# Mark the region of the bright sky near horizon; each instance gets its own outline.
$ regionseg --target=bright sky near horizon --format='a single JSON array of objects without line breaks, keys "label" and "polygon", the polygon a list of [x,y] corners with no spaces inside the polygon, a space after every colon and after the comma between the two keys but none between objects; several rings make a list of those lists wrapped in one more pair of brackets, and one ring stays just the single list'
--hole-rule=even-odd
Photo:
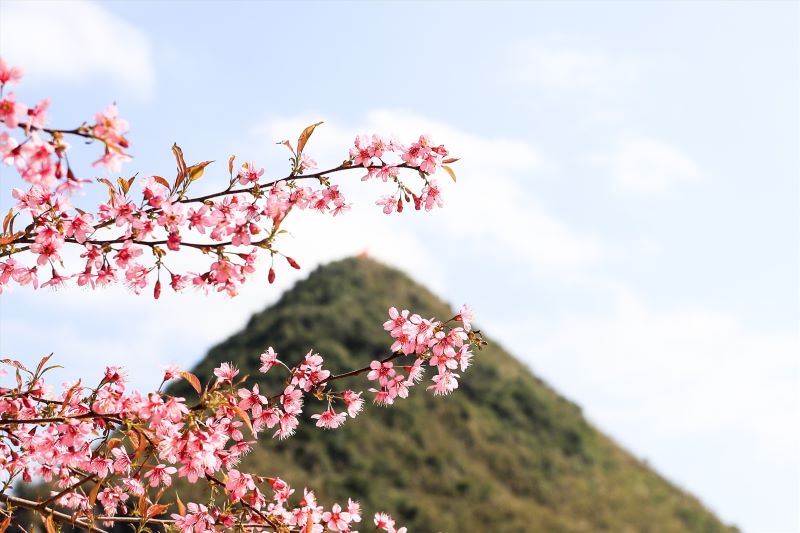
[{"label": "bright sky near horizon", "polygon": [[[51,96],[51,123],[71,128],[115,100],[130,123],[133,160],[124,171],[146,175],[173,172],[171,144],[177,140],[190,160],[255,160],[279,176],[286,168],[285,155],[274,142],[295,137],[303,126],[323,119],[308,148],[321,164],[341,162],[356,133],[379,132],[407,137],[426,131],[460,155],[458,185],[446,188],[446,208],[430,215],[385,216],[373,203],[380,190],[354,181],[341,185],[355,203],[352,213],[334,220],[309,216],[295,221],[291,251],[304,267],[303,274],[280,270],[278,288],[253,280],[238,298],[164,295],[159,302],[118,291],[15,291],[0,298],[0,356],[32,361],[54,350],[64,379],[100,374],[105,364],[123,364],[136,388],[157,387],[162,365],[175,362],[188,367],[315,265],[366,250],[379,259],[402,268],[456,305],[469,299],[482,328],[583,409],[600,428],[745,532],[800,532],[800,209],[800,4],[795,2],[663,3],[480,3],[34,2],[0,1],[0,54],[27,73],[16,94],[27,103]],[[210,187],[215,173],[209,170],[200,185]],[[7,211],[11,195],[2,194],[0,208]]]}]

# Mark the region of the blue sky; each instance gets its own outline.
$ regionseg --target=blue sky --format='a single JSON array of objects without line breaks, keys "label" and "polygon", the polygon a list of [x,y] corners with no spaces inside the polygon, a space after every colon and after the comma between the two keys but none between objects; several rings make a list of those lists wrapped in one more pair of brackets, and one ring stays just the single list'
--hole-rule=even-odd
[{"label": "blue sky", "polygon": [[[52,96],[52,123],[71,127],[114,100],[131,123],[134,160],[125,170],[149,175],[173,171],[170,145],[177,140],[191,160],[253,159],[281,175],[286,157],[273,143],[323,119],[309,147],[320,162],[340,162],[355,133],[376,131],[410,136],[426,131],[461,155],[458,186],[447,187],[447,208],[429,216],[385,217],[372,202],[381,191],[352,180],[341,185],[357,203],[347,218],[298,218],[288,250],[306,267],[362,251],[403,268],[454,303],[471,302],[485,330],[581,406],[594,423],[745,532],[800,531],[799,319],[800,79],[797,3],[312,3],[200,2],[0,2],[0,52],[29,74],[17,93],[26,101]],[[157,303],[116,289],[101,293],[16,290],[0,299],[0,354],[30,361],[51,350],[66,367],[60,378],[99,373],[105,364],[125,364],[136,387],[154,387],[160,366],[171,361],[190,366],[208,347],[243,326],[249,314],[271,302],[301,274],[283,271],[277,288],[256,281],[237,299],[167,296]]]}]

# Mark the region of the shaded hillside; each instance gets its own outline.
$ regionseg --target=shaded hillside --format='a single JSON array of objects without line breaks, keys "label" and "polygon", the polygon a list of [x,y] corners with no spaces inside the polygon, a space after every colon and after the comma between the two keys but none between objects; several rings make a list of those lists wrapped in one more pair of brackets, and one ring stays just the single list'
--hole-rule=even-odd
[{"label": "shaded hillside", "polygon": [[[450,397],[436,398],[419,387],[412,389],[411,397],[389,409],[368,405],[364,413],[335,431],[323,431],[306,422],[295,437],[279,443],[266,435],[245,462],[245,468],[263,475],[279,475],[295,485],[312,487],[325,505],[351,497],[360,500],[365,511],[386,510],[414,532],[612,531],[616,532],[723,531],[729,530],[691,496],[674,487],[588,424],[577,406],[563,398],[490,339],[490,346],[476,357],[474,366],[464,375],[459,389]],[[311,347],[325,356],[326,365],[336,372],[356,368],[387,354],[390,339],[381,327],[389,305],[408,308],[427,316],[449,317],[454,313],[445,303],[400,272],[373,261],[359,258],[341,261],[320,268],[288,292],[273,307],[253,316],[243,330],[215,347],[193,371],[206,378],[220,362],[232,361],[246,374],[265,380],[258,372],[258,356],[269,344],[289,363],[298,362]],[[314,400],[307,402],[309,415],[322,409]],[[191,489],[181,487],[183,500],[191,496]],[[280,379],[284,375],[272,370],[269,379]],[[262,384],[274,392],[276,382]],[[366,389],[363,376],[355,386]]]}]

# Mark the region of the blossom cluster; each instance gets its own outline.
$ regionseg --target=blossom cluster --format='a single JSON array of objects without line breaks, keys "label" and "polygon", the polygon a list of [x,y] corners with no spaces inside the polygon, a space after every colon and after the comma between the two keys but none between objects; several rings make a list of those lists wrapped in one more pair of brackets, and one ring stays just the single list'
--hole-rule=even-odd
[{"label": "blossom cluster", "polygon": [[398,398],[407,398],[409,388],[420,381],[424,372],[426,362],[437,371],[428,390],[433,390],[435,395],[447,395],[457,388],[460,375],[452,372],[459,368],[463,372],[469,367],[473,356],[470,342],[474,337],[470,337],[472,314],[471,310],[465,305],[454,319],[461,322],[462,326],[448,328],[442,323],[434,318],[426,319],[417,314],[412,314],[407,310],[399,311],[393,307],[389,309],[389,319],[384,324],[384,328],[395,340],[391,347],[393,353],[414,356],[414,362],[405,366],[397,366],[390,360],[371,362],[368,379],[377,381],[380,389],[370,389],[375,395],[375,404],[390,405]]},{"label": "blossom cluster", "polygon": [[[362,519],[359,503],[349,500],[345,506],[336,503],[327,509],[317,503],[314,493],[305,488],[299,500],[290,485],[278,477],[266,477],[240,470],[239,464],[264,429],[275,429],[272,437],[287,438],[295,432],[308,397],[324,403],[322,411],[311,416],[319,428],[334,429],[358,415],[364,407],[363,391],[335,388],[333,383],[363,374],[380,384],[374,401],[385,406],[407,396],[409,387],[421,377],[423,362],[439,371],[430,387],[436,395],[450,393],[456,386],[455,367],[465,371],[472,356],[471,349],[484,344],[479,333],[471,328],[472,313],[465,305],[453,318],[444,322],[391,308],[385,328],[395,340],[389,356],[357,370],[335,375],[325,368],[323,356],[310,350],[299,363],[289,367],[271,346],[260,355],[260,372],[287,371],[281,390],[269,396],[261,391],[258,383],[248,386],[233,363],[221,363],[214,371],[214,378],[203,387],[196,376],[173,366],[166,369],[160,388],[148,394],[127,390],[123,369],[108,366],[97,387],[86,387],[79,381],[67,383],[57,395],[45,380],[49,355],[33,371],[16,361],[5,359],[0,377],[10,368],[15,372],[16,386],[0,389],[0,502],[39,510],[69,509],[69,519],[79,524],[99,522],[112,525],[118,518],[132,516],[171,524],[183,533],[221,531],[235,526],[255,530],[314,532],[351,532]],[[205,502],[164,504],[159,502],[164,487],[170,487],[176,478],[205,483],[220,489],[222,496]],[[37,503],[3,495],[15,480],[29,481],[39,478],[54,486],[51,496]],[[186,380],[199,395],[195,403],[162,391],[165,384],[178,379]],[[385,512],[375,514],[374,526],[391,533],[404,533]],[[414,359],[408,366],[392,364],[403,359]],[[0,521],[11,511],[0,507]],[[405,377],[396,371],[402,368],[409,373]]]},{"label": "blossom cluster", "polygon": [[[69,136],[103,145],[102,156],[93,164],[117,175],[129,160],[128,122],[120,117],[116,104],[95,115],[94,121],[70,130],[48,128],[48,99],[31,106],[18,102],[13,92],[4,93],[7,85],[21,81],[21,70],[8,66],[0,57],[0,119],[6,131],[0,131],[0,160],[16,170],[24,186],[11,191],[15,204],[4,219],[0,239],[0,293],[11,284],[59,288],[67,282],[94,289],[122,282],[138,295],[150,286],[156,299],[161,295],[162,279],[176,292],[190,287],[235,295],[256,269],[256,259],[266,254],[270,262],[267,280],[275,280],[274,259],[284,259],[292,268],[300,268],[298,262],[278,250],[279,237],[285,232],[284,221],[291,212],[304,210],[337,216],[352,208],[337,184],[331,184],[332,175],[356,169],[367,169],[365,179],[378,178],[394,186],[393,194],[381,197],[377,202],[386,214],[403,210],[404,201],[426,211],[442,206],[441,190],[433,176],[442,167],[454,178],[447,149],[423,135],[409,145],[375,135],[357,137],[345,162],[323,171],[304,149],[318,123],[303,130],[296,143],[282,142],[291,152],[289,173],[282,178],[264,179],[265,169],[253,161],[236,166],[233,155],[228,161],[228,175],[215,193],[191,196],[192,185],[203,176],[211,160],[188,165],[180,147],[173,145],[178,174],[169,180],[161,176],[97,179],[107,190],[107,200],[90,209],[73,206],[73,194],[92,180],[78,176],[68,162]],[[173,257],[182,252],[197,254],[204,267],[190,272],[179,269]],[[422,181],[419,193],[400,176],[404,170]]]}]

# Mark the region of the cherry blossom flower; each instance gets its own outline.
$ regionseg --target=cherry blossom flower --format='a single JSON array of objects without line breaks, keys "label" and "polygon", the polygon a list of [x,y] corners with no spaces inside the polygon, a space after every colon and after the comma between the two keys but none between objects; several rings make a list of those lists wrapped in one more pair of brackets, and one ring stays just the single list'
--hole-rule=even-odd
[{"label": "cherry blossom flower", "polygon": [[235,376],[239,374],[239,370],[234,367],[232,363],[226,363],[228,362],[222,364],[214,370],[214,375],[218,377],[218,381],[227,382],[231,382]]},{"label": "cherry blossom flower", "polygon": [[[7,360],[0,361],[0,376],[7,374],[6,365],[29,376],[12,388],[0,388],[0,420],[15,420],[0,433],[0,479],[31,481],[37,475],[62,491],[56,502],[80,513],[76,516],[92,519],[93,506],[83,489],[80,476],[90,474],[104,480],[95,494],[110,527],[118,514],[126,515],[152,489],[170,487],[175,475],[191,483],[209,482],[226,488],[208,506],[192,502],[170,518],[181,533],[234,529],[247,522],[279,522],[303,532],[347,531],[362,518],[359,504],[349,499],[346,510],[336,503],[327,511],[307,488],[298,504],[289,503],[295,490],[279,478],[266,478],[241,470],[241,459],[256,443],[244,436],[249,425],[254,438],[265,428],[274,429],[274,438],[290,438],[299,426],[306,399],[328,402],[321,412],[311,416],[318,427],[334,430],[364,409],[363,391],[337,388],[338,378],[366,374],[377,405],[388,405],[407,397],[428,366],[437,370],[428,389],[441,396],[458,388],[456,369],[466,370],[481,339],[471,328],[472,313],[465,305],[456,316],[463,328],[391,308],[384,328],[391,338],[388,356],[352,372],[332,376],[321,355],[310,350],[299,364],[291,368],[281,362],[271,346],[259,356],[261,373],[281,364],[289,371],[282,391],[262,392],[257,384],[242,386],[245,379],[231,362],[214,369],[216,380],[200,390],[197,402],[163,392],[165,382],[182,377],[200,389],[193,377],[174,366],[168,367],[156,392],[127,391],[122,368],[108,367],[96,387],[67,382],[58,394],[41,375],[53,368],[42,363],[35,373]],[[174,292],[191,286],[207,292],[212,290],[234,296],[256,270],[259,255],[283,257],[292,269],[301,266],[276,247],[290,213],[307,209],[331,216],[342,216],[351,208],[338,184],[330,182],[335,174],[355,169],[392,187],[378,202],[386,213],[401,212],[412,197],[417,209],[442,207],[441,191],[431,176],[446,160],[448,151],[423,135],[409,145],[374,134],[357,136],[344,164],[313,174],[302,174],[319,166],[305,152],[294,153],[289,177],[258,184],[265,171],[250,161],[234,172],[225,189],[194,196],[188,191],[208,162],[188,165],[177,145],[172,148],[179,166],[176,178],[146,177],[133,187],[136,177],[102,178],[104,202],[82,210],[78,193],[88,182],[70,163],[68,138],[89,139],[102,151],[94,164],[116,174],[129,160],[128,126],[114,103],[74,130],[45,129],[50,99],[30,107],[8,92],[0,101],[0,161],[18,173],[23,187],[12,189],[13,206],[0,235],[0,293],[15,285],[39,287],[39,268],[52,274],[41,286],[58,288],[70,282],[94,290],[122,281],[137,295],[152,284],[154,298],[160,296],[163,273]],[[182,251],[202,252],[204,263],[190,271],[176,271]],[[0,60],[0,86],[20,81],[22,72]],[[377,514],[375,524],[386,531],[402,533],[388,514]],[[270,501],[258,487],[267,480],[274,492]],[[142,519],[142,526],[159,514],[155,504]],[[275,281],[275,263],[270,261],[268,282]],[[404,172],[419,182],[406,181]]]},{"label": "cherry blossom flower", "polygon": [[462,322],[464,330],[468,332],[471,330],[471,322],[475,319],[472,310],[465,304],[463,304],[459,312],[456,316],[456,320],[460,320]]},{"label": "cherry blossom flower", "polygon": [[350,513],[347,511],[343,511],[339,504],[334,504],[331,509],[331,511],[327,511],[323,513],[322,518],[327,524],[328,529],[335,532],[344,532],[349,531],[349,525],[352,520]]},{"label": "cherry blossom flower", "polygon": [[357,392],[350,390],[343,391],[343,400],[345,401],[347,408],[347,413],[351,418],[355,418],[363,408],[364,404],[364,401],[361,397],[362,392]]},{"label": "cherry blossom flower", "polygon": [[27,107],[23,104],[17,102],[14,92],[10,92],[4,99],[0,100],[0,122],[3,122],[7,127],[12,129],[17,127],[19,123],[19,116],[24,115],[27,111]]},{"label": "cherry blossom flower", "polygon": [[266,351],[262,353],[260,357],[261,365],[259,369],[260,372],[264,373],[268,372],[271,368],[279,363],[276,351],[275,353],[273,349],[270,345]]},{"label": "cherry blossom flower", "polygon": [[162,464],[158,464],[152,468],[149,472],[145,473],[144,478],[149,480],[149,487],[156,487],[160,485],[168,487],[172,482],[171,475],[175,474],[178,470],[174,467]]},{"label": "cherry blossom flower", "polygon": [[21,79],[23,75],[23,71],[18,67],[9,67],[2,57],[0,57],[0,85],[5,85],[9,83],[18,83]]},{"label": "cherry blossom flower", "polygon": [[255,184],[264,173],[264,168],[258,168],[255,163],[249,162],[251,163],[244,163],[237,174],[239,182],[243,185]]},{"label": "cherry blossom flower", "polygon": [[313,415],[311,418],[317,420],[316,426],[327,429],[335,429],[345,422],[347,415],[346,413],[336,413],[331,408],[322,413]]}]

